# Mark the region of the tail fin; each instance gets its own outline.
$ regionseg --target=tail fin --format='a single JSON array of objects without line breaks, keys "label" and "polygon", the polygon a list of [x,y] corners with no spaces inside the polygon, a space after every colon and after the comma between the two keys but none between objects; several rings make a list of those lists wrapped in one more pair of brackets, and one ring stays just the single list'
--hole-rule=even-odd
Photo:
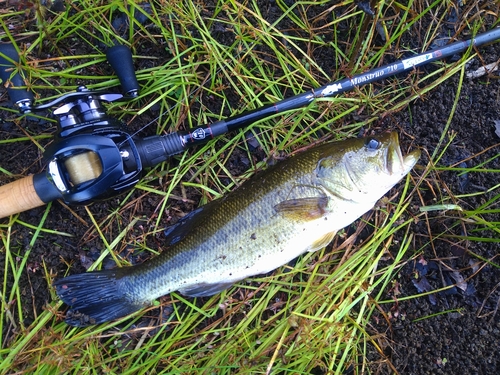
[{"label": "tail fin", "polygon": [[120,318],[136,311],[144,307],[146,305],[129,300],[123,289],[125,280],[120,269],[105,270],[72,275],[54,282],[57,293],[64,303],[72,307],[67,313],[65,321],[70,325],[80,327],[101,323]]}]

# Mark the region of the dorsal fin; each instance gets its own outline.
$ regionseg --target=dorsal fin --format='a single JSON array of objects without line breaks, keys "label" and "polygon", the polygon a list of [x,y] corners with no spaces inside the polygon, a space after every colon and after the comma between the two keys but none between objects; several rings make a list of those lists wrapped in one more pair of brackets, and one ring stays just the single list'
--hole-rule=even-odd
[{"label": "dorsal fin", "polygon": [[189,232],[194,227],[200,225],[206,216],[206,214],[204,214],[206,205],[200,207],[196,209],[177,221],[178,222],[171,226],[167,227],[164,232],[165,238],[165,242],[164,242],[166,246],[171,246],[182,240]]}]

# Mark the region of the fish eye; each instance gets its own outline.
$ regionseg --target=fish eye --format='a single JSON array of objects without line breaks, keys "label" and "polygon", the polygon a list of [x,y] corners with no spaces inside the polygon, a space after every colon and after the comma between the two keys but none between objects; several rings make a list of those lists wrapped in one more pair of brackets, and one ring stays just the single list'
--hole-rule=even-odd
[{"label": "fish eye", "polygon": [[375,150],[379,148],[381,144],[381,142],[373,138],[368,138],[365,143],[365,145],[368,149]]}]

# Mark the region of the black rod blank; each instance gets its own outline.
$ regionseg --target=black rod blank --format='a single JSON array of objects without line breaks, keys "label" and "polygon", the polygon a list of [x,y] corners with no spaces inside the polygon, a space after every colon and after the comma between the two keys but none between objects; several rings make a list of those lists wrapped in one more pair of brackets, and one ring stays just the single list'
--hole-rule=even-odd
[{"label": "black rod blank", "polygon": [[453,55],[464,51],[472,45],[479,46],[500,39],[500,26],[487,32],[476,35],[473,39],[455,42],[441,48],[415,55],[354,76],[330,83],[320,87],[256,109],[222,120],[187,131],[173,133],[166,135],[174,146],[169,148],[162,161],[173,155],[181,152],[188,147],[203,143],[219,135],[245,127],[255,122],[276,114],[306,106],[315,99],[331,97],[352,90],[357,87],[378,81]]}]

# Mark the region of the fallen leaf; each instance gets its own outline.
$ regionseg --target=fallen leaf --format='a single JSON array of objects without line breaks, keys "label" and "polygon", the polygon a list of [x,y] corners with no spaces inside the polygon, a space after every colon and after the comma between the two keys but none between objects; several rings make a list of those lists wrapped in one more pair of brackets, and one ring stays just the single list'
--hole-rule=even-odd
[{"label": "fallen leaf", "polygon": [[419,263],[423,265],[424,266],[426,266],[428,264],[426,260],[421,256],[418,262]]},{"label": "fallen leaf", "polygon": [[[434,289],[432,287],[429,283],[426,277],[424,275],[419,281],[414,279],[412,281],[414,285],[417,289],[419,293],[428,292]],[[428,295],[430,303],[435,306],[437,302],[435,295],[431,294],[429,295]]]},{"label": "fallen leaf", "polygon": [[466,291],[467,289],[467,284],[464,280],[463,276],[457,271],[455,271],[450,274],[450,275],[455,281],[456,282],[456,286],[463,291]]},{"label": "fallen leaf", "polygon": [[470,260],[469,258],[469,264],[473,273],[476,273],[479,269],[481,262],[475,260],[471,258]]},{"label": "fallen leaf", "polygon": [[481,67],[474,71],[466,73],[467,78],[474,79],[472,78],[477,78],[496,71],[497,69],[498,71],[499,63],[500,59],[499,61],[494,62]]},{"label": "fallen leaf", "polygon": [[493,120],[493,121],[495,124],[495,133],[499,138],[500,136],[500,120]]}]

